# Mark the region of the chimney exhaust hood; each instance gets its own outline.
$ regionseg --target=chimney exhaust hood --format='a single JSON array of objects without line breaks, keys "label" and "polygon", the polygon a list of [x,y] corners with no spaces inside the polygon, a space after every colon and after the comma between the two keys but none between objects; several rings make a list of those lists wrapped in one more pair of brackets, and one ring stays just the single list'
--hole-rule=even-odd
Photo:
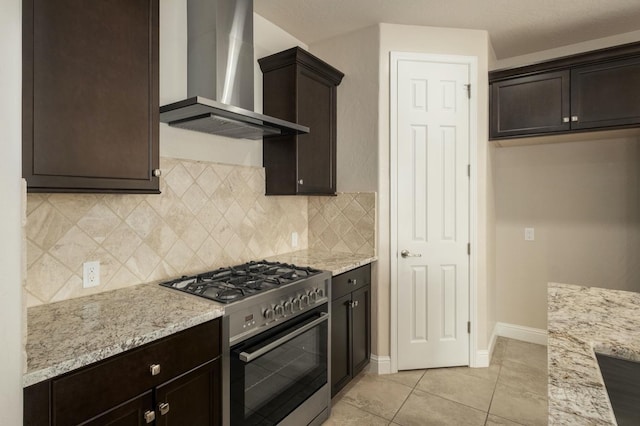
[{"label": "chimney exhaust hood", "polygon": [[254,86],[253,27],[253,0],[188,0],[187,6],[188,34],[188,99],[160,107],[160,121],[179,128],[236,138],[259,139],[265,136],[309,133],[309,128],[301,125],[258,113],[253,111]]}]

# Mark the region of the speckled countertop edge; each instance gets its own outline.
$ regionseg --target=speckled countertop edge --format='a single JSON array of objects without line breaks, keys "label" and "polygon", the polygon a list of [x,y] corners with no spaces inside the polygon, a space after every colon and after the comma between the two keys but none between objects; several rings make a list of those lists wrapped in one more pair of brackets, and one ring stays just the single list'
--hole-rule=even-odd
[{"label": "speckled countertop edge", "polygon": [[640,362],[640,293],[556,283],[548,283],[548,306],[549,424],[554,425],[592,424],[605,425],[617,425],[596,359],[593,351]]},{"label": "speckled countertop edge", "polygon": [[[134,286],[93,295],[34,307],[28,309],[27,364],[27,371],[23,376],[23,386],[26,387],[154,341],[191,327],[222,316],[224,312],[224,305],[167,289],[156,284],[141,284]],[[331,271],[334,276],[378,260],[376,256],[309,250],[301,250],[270,257],[268,259]]]},{"label": "speckled countertop edge", "polygon": [[26,387],[140,346],[224,315],[223,305],[167,289],[155,284],[141,284],[134,286],[93,295],[34,307],[28,309],[27,371],[23,376],[23,386]]},{"label": "speckled countertop edge", "polygon": [[273,256],[265,260],[277,261],[299,265],[309,266],[318,269],[332,272],[333,276],[346,272],[367,264],[377,261],[377,257],[373,255],[332,252],[310,249]]}]

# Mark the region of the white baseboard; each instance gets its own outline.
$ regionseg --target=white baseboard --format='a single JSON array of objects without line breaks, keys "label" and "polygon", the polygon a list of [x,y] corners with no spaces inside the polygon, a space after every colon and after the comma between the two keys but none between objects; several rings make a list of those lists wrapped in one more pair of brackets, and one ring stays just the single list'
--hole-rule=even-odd
[{"label": "white baseboard", "polygon": [[370,371],[376,374],[380,375],[387,374],[391,374],[391,360],[389,356],[378,356],[374,354],[371,354],[369,367]]},{"label": "white baseboard", "polygon": [[481,368],[488,367],[490,364],[489,350],[477,350],[474,364],[469,367],[476,368]]},{"label": "white baseboard", "polygon": [[547,332],[546,330],[512,324],[498,322],[496,323],[490,344],[490,349],[492,354],[496,336],[499,336],[523,341],[547,346]]}]

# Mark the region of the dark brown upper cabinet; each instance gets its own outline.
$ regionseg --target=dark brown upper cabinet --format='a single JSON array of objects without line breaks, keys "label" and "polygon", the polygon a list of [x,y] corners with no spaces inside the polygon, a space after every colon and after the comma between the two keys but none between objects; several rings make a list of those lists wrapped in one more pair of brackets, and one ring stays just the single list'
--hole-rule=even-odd
[{"label": "dark brown upper cabinet", "polygon": [[266,195],[336,195],[336,110],[337,88],[343,78],[344,74],[303,49],[296,47],[258,60],[263,73],[263,112],[268,115],[301,124],[310,128],[309,134],[271,137],[265,137],[263,143],[263,163],[266,175]]},{"label": "dark brown upper cabinet", "polygon": [[570,130],[570,100],[569,71],[558,71],[500,81],[491,85],[491,134],[492,138],[553,132]]},{"label": "dark brown upper cabinet", "polygon": [[490,92],[490,139],[497,139],[555,134],[573,133],[585,131],[640,127],[640,42],[627,45],[580,54],[519,68],[489,72]]},{"label": "dark brown upper cabinet", "polygon": [[107,192],[158,193],[159,141],[158,69],[159,63],[159,17],[158,0],[61,0],[53,2],[45,0],[24,0],[23,5],[23,174],[30,192]]}]

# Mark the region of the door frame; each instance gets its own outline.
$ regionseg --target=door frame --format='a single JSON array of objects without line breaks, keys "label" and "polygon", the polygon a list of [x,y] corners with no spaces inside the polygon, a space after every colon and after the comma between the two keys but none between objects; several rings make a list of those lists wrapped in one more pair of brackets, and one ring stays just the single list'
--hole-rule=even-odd
[{"label": "door frame", "polygon": [[448,55],[391,51],[390,56],[390,239],[390,364],[391,373],[397,373],[398,353],[398,335],[397,331],[398,321],[398,246],[397,242],[398,232],[397,206],[398,196],[397,185],[398,159],[397,146],[397,110],[398,62],[403,60],[420,61],[436,63],[463,64],[469,66],[469,82],[471,86],[470,95],[472,100],[469,104],[469,161],[470,165],[469,208],[469,236],[471,247],[469,259],[469,320],[471,324],[469,347],[469,367],[485,367],[479,364],[478,353],[478,299],[477,295],[478,271],[478,258],[477,254],[478,242],[478,177],[477,173],[478,153],[478,58],[474,56]]}]

